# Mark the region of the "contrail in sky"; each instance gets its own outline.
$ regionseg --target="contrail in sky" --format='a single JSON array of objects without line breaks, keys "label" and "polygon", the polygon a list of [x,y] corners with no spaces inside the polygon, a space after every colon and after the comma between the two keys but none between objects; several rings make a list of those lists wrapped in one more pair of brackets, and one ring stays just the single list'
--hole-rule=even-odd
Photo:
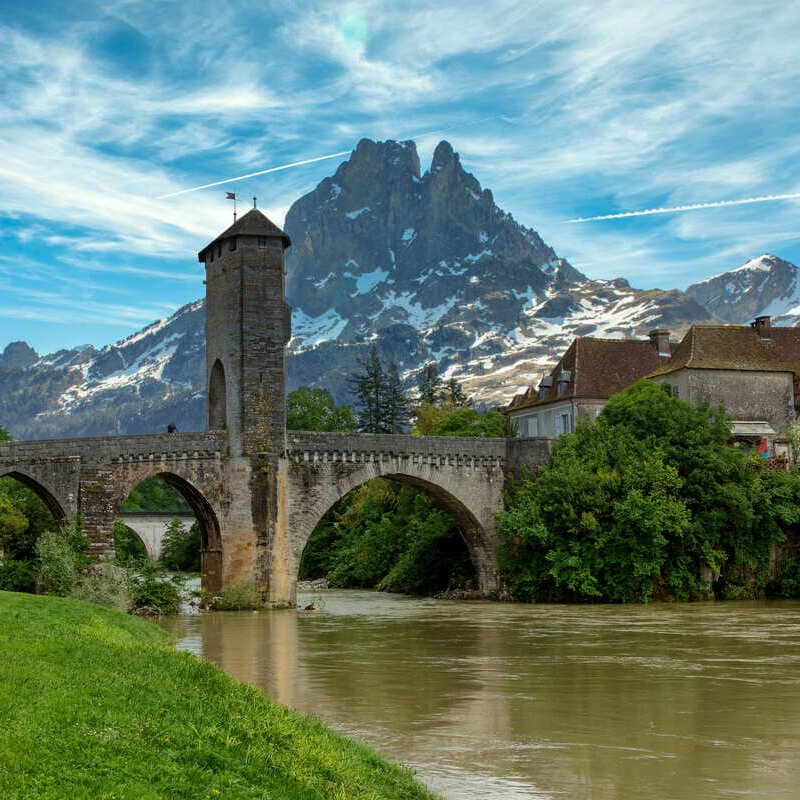
[{"label": "contrail in sky", "polygon": [[723,207],[795,199],[800,199],[800,192],[762,196],[732,200],[721,201],[693,204],[671,207],[665,207],[595,216],[565,220],[566,223],[581,223],[593,221],[598,221],[681,212],[702,209]]},{"label": "contrail in sky", "polygon": [[262,175],[339,157],[350,154],[351,150],[347,150],[331,154],[298,161],[246,174],[193,187],[162,195],[155,199],[161,200],[197,191],[251,178]]}]

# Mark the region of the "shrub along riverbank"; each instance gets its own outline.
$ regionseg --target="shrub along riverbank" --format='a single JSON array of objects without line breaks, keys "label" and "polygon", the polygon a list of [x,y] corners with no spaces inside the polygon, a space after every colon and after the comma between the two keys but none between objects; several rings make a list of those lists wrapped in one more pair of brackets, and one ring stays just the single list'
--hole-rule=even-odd
[{"label": "shrub along riverbank", "polygon": [[277,800],[382,799],[434,799],[405,769],[386,762],[367,748],[337,735],[320,723],[269,702],[258,690],[235,682],[216,667],[193,656],[172,650],[166,633],[145,621],[76,600],[0,592],[0,772],[0,796],[7,799],[106,798],[145,800],[152,798],[273,798]]}]

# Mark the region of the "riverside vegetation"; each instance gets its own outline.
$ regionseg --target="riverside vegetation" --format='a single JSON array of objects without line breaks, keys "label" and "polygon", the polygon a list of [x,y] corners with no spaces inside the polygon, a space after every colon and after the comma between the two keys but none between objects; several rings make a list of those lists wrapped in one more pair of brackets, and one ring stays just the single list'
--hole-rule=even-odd
[{"label": "riverside vegetation", "polygon": [[164,797],[299,800],[359,799],[364,800],[435,800],[406,770],[387,762],[366,747],[337,735],[321,723],[270,702],[256,689],[234,681],[210,663],[172,649],[169,635],[149,623],[111,610],[67,599],[0,592],[0,650],[14,657],[0,659],[0,709],[4,723],[0,732],[0,796],[7,799],[115,798],[133,800]]},{"label": "riverside vegetation", "polygon": [[[643,602],[649,600],[695,600],[714,595],[722,599],[752,599],[767,596],[800,597],[800,565],[797,530],[800,519],[800,472],[771,472],[757,455],[729,444],[730,434],[722,408],[694,407],[667,394],[655,384],[644,379],[611,398],[596,421],[580,424],[575,433],[561,437],[555,446],[552,460],[533,476],[525,473],[510,487],[505,510],[498,515],[501,570],[511,594],[519,600],[557,602]],[[778,556],[778,570],[770,569],[774,551]]]}]

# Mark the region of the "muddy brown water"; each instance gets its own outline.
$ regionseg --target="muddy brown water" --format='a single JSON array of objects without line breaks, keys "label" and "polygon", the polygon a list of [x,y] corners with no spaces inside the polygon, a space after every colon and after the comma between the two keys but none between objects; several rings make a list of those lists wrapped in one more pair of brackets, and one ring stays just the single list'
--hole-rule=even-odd
[{"label": "muddy brown water", "polygon": [[384,755],[412,767],[423,782],[449,800],[565,798],[712,800],[743,797],[797,800],[800,796],[800,602],[651,605],[645,607],[521,605],[426,600],[360,591],[331,591],[299,597],[302,605],[314,600],[321,608],[315,611],[232,612],[178,617],[164,623],[178,636],[179,646],[219,664],[228,674],[261,688],[271,699],[320,717],[338,731],[368,743]]}]

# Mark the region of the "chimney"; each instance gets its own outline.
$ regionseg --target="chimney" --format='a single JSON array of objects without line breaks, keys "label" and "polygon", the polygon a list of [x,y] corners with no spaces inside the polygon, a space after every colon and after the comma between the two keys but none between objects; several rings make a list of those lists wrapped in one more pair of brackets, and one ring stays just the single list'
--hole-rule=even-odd
[{"label": "chimney", "polygon": [[768,315],[763,315],[755,318],[751,325],[757,332],[760,338],[765,339],[771,339],[771,317]]},{"label": "chimney", "polygon": [[670,338],[670,331],[665,329],[657,329],[652,331],[648,334],[651,342],[655,348],[659,356],[667,357],[671,357]]}]

